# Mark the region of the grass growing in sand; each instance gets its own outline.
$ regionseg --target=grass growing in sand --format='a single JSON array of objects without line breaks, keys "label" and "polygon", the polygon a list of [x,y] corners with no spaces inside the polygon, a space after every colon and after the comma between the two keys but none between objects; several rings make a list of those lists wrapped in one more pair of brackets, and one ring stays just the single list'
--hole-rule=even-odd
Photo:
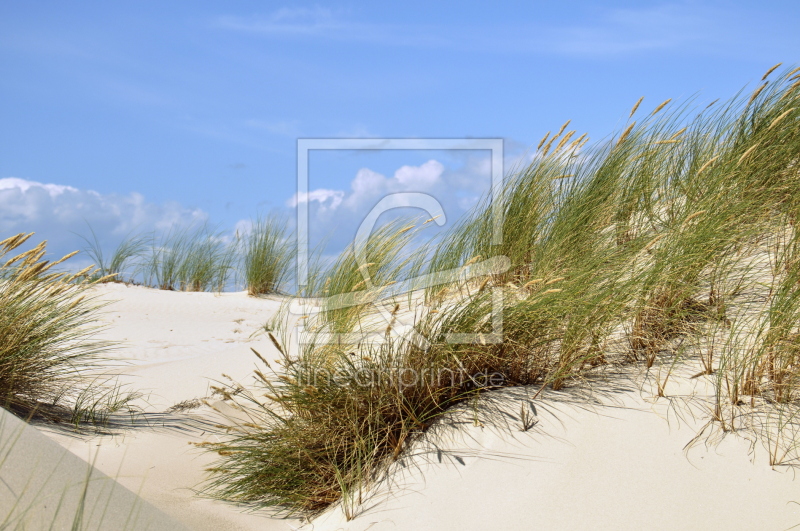
[{"label": "grass growing in sand", "polygon": [[43,242],[27,251],[14,254],[33,234],[20,234],[0,241],[0,406],[24,417],[38,416],[60,421],[102,423],[108,414],[123,407],[137,395],[125,392],[97,374],[91,377],[86,374],[99,366],[102,356],[112,345],[92,337],[99,329],[95,319],[100,306],[85,290],[93,283],[86,279],[97,272],[91,267],[74,274],[55,271],[55,267],[71,257],[74,253],[54,262],[44,260],[45,246]]},{"label": "grass growing in sand", "polygon": [[286,222],[275,217],[257,218],[252,224],[251,230],[242,237],[243,252],[241,269],[248,294],[253,295],[260,295],[278,292],[287,280],[294,255],[294,250],[287,233]]},{"label": "grass growing in sand", "polygon": [[[464,272],[460,279],[402,299],[386,295],[384,320],[369,305],[357,304],[333,311],[325,308],[307,320],[307,341],[293,352],[271,335],[283,359],[256,373],[262,390],[235,389],[232,395],[250,419],[232,423],[224,443],[206,445],[220,454],[208,490],[221,498],[312,514],[341,499],[349,517],[359,493],[450,406],[494,387],[537,384],[536,394],[581,384],[585,376],[610,364],[639,363],[658,377],[658,395],[669,396],[675,364],[696,362],[718,391],[709,406],[710,427],[730,431],[765,429],[773,464],[790,463],[796,456],[795,430],[800,396],[800,240],[796,227],[800,206],[800,78],[796,69],[761,83],[755,91],[700,110],[668,100],[648,109],[639,99],[621,133],[592,147],[567,124],[543,138],[530,165],[508,176],[499,202],[503,215],[503,244],[492,245],[493,217],[488,198],[447,234],[419,252],[412,268],[433,275],[446,269]],[[326,296],[359,290],[366,269],[378,293],[408,269],[406,233],[391,227],[365,246],[365,260],[354,260],[349,248],[323,283]],[[327,343],[318,331],[364,332],[371,325],[381,340]],[[390,334],[398,321],[410,318],[426,344]],[[481,260],[504,255],[508,267],[468,279]],[[413,385],[401,378],[380,377],[364,382],[364,375],[415,374]],[[502,309],[502,342],[495,335],[497,306]]]},{"label": "grass growing in sand", "polygon": [[125,269],[134,261],[143,254],[147,247],[147,239],[141,235],[126,237],[112,252],[110,257],[106,258],[103,252],[102,245],[93,229],[89,227],[91,238],[81,236],[87,244],[86,253],[94,262],[97,268],[98,279],[104,277],[109,281],[122,282],[126,273],[133,275]]},{"label": "grass growing in sand", "polygon": [[198,227],[177,228],[159,237],[153,235],[148,253],[144,257],[140,268],[146,284],[166,290],[201,291],[223,291],[233,268],[235,257],[235,246],[226,243],[219,234],[213,233],[207,226]]},{"label": "grass growing in sand", "polygon": [[108,281],[139,282],[158,289],[176,291],[224,291],[240,281],[251,296],[280,292],[288,280],[294,252],[285,221],[275,217],[264,217],[254,221],[250,230],[244,234],[237,234],[230,238],[211,230],[206,226],[174,227],[162,234],[132,235],[123,240],[107,259],[95,233],[90,226],[91,238],[83,237],[88,245],[86,252],[97,266],[96,276]]}]

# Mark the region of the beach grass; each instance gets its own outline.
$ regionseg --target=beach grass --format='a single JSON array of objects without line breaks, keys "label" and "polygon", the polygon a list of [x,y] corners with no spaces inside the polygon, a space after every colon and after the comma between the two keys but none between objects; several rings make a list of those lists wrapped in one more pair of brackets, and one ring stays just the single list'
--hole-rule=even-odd
[{"label": "beach grass", "polygon": [[127,405],[139,395],[124,390],[102,371],[104,356],[114,345],[96,337],[101,328],[97,323],[97,315],[103,305],[86,290],[95,283],[105,281],[110,277],[99,277],[96,268],[90,267],[76,273],[59,272],[57,267],[76,253],[70,254],[55,262],[45,261],[46,246],[44,241],[24,252],[18,250],[33,234],[20,234],[0,241],[0,405],[24,418],[37,417],[73,423],[77,426],[86,423],[101,425],[111,414]]},{"label": "beach grass", "polygon": [[128,266],[135,266],[137,261],[142,257],[147,248],[147,238],[143,235],[130,235],[123,239],[111,253],[110,257],[106,257],[103,251],[102,245],[93,229],[89,226],[91,237],[81,236],[88,245],[84,250],[93,261],[97,269],[98,278],[105,277],[107,281],[118,282],[124,282],[126,273],[130,281],[134,272],[126,270]]},{"label": "beach grass", "polygon": [[107,257],[103,251],[103,246],[93,229],[89,226],[90,236],[81,236],[87,243],[86,252],[96,265],[95,278],[103,277],[104,281],[127,282],[169,291],[210,291],[219,292],[241,285],[253,296],[282,292],[289,280],[294,251],[286,221],[276,216],[256,218],[249,230],[242,234],[227,235],[206,225],[174,226],[167,231],[128,235]]},{"label": "beach grass", "polygon": [[[727,431],[755,430],[755,419],[776,419],[765,432],[774,464],[791,463],[797,439],[790,435],[800,404],[800,258],[796,226],[800,205],[800,84],[796,70],[774,75],[752,91],[702,109],[668,100],[651,106],[639,99],[620,132],[591,146],[566,124],[542,139],[529,165],[509,174],[500,197],[487,198],[443,236],[422,250],[409,248],[407,234],[388,224],[355,255],[356,243],[345,251],[330,270],[320,269],[314,283],[326,298],[307,320],[305,342],[293,347],[269,335],[283,357],[278,367],[262,357],[258,391],[239,388],[231,395],[249,416],[248,422],[231,422],[228,437],[206,447],[220,455],[207,492],[225,499],[311,514],[341,500],[349,518],[359,494],[450,407],[499,386],[534,385],[534,396],[583,383],[587,374],[599,374],[610,364],[638,364],[658,377],[657,395],[669,397],[677,364],[695,362],[717,391],[708,408],[710,426]],[[411,271],[435,276],[442,271],[459,271],[458,279],[424,286],[401,300],[385,287]],[[398,321],[410,315],[425,344],[390,334]],[[370,305],[374,298],[355,298],[369,281],[389,312],[384,316]],[[505,269],[471,275],[484,259],[504,256]],[[499,203],[503,236],[500,245],[493,238]],[[416,375],[413,383],[386,375]],[[323,332],[338,333],[332,344]],[[364,374],[379,376],[364,383]]]},{"label": "beach grass", "polygon": [[289,237],[286,221],[274,216],[258,218],[252,222],[250,230],[241,236],[242,242],[241,272],[248,294],[254,296],[275,293],[282,290],[289,278],[291,266],[295,255],[292,242]]},{"label": "beach grass", "polygon": [[152,234],[149,238],[149,247],[140,261],[138,271],[146,285],[165,290],[198,291],[220,291],[224,290],[235,268],[236,252],[236,244],[225,241],[221,234],[213,231],[206,225],[201,226],[175,227],[162,235]]}]

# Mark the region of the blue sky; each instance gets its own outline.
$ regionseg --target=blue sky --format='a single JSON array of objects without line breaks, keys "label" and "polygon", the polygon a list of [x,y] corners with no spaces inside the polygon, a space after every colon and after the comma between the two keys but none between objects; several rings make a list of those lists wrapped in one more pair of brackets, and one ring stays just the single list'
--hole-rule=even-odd
[{"label": "blue sky", "polygon": [[[667,98],[698,98],[698,104],[732,96],[776,63],[800,65],[800,2],[511,2],[501,3],[437,2],[283,3],[273,2],[1,2],[0,9],[0,236],[34,229],[61,253],[81,244],[72,234],[91,224],[109,246],[132,230],[164,229],[173,224],[207,220],[228,232],[256,214],[276,211],[291,215],[295,188],[297,139],[331,137],[504,138],[508,167],[546,133],[572,118],[571,127],[597,141],[618,129],[640,95],[651,108]],[[409,186],[439,194],[452,221],[489,186],[485,153],[317,153],[312,156],[310,189],[319,190],[311,219],[316,234],[330,233],[335,248],[351,237],[358,222],[384,192]]]}]

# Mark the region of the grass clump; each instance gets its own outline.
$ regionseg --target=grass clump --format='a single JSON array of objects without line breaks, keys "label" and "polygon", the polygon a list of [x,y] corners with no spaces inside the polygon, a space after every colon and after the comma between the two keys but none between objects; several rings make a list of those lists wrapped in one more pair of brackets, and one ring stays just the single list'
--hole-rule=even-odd
[{"label": "grass clump", "polygon": [[[272,337],[284,359],[271,376],[256,372],[268,400],[251,391],[236,394],[249,419],[231,426],[233,437],[209,447],[221,455],[210,489],[223,498],[311,513],[339,499],[348,506],[379,472],[452,405],[495,387],[537,384],[537,393],[581,385],[586,375],[616,363],[640,363],[658,374],[658,396],[668,396],[675,364],[697,362],[717,390],[709,406],[711,423],[728,431],[752,430],[762,419],[779,419],[766,431],[773,463],[786,462],[796,446],[792,432],[800,407],[800,301],[796,225],[800,209],[800,88],[795,69],[744,96],[699,111],[665,101],[646,114],[638,101],[621,133],[592,147],[566,125],[543,139],[531,164],[510,176],[494,206],[487,199],[432,245],[428,269],[409,256],[405,234],[386,225],[363,248],[366,260],[355,258],[356,244],[341,256],[323,284],[323,295],[353,298],[343,307],[326,298],[308,322],[308,336],[292,356]],[[459,273],[400,301],[391,293],[377,293],[389,315],[354,297],[371,280],[376,288],[401,278],[411,263],[434,279],[442,270]],[[362,332],[372,326],[387,338],[328,343],[321,331]],[[405,337],[390,339],[392,327],[404,319],[427,341],[423,344]],[[503,256],[507,267],[472,275],[483,260]],[[493,237],[498,203],[504,237],[498,246]],[[414,375],[413,382],[390,376]]]},{"label": "grass clump", "polygon": [[[278,360],[283,367],[269,376],[258,370],[256,374],[266,394],[252,392],[237,386],[238,402],[244,406],[248,417],[232,428],[234,436],[220,443],[203,445],[219,454],[224,462],[210,470],[218,475],[210,485],[218,496],[239,502],[277,505],[290,512],[314,513],[343,497],[357,497],[363,479],[401,452],[406,443],[429,426],[452,402],[452,393],[434,392],[423,386],[407,386],[402,375],[406,367],[405,351],[391,340],[355,357],[341,349],[335,357],[328,348],[324,359],[314,353],[314,363],[294,363],[288,357]],[[389,373],[372,373],[372,368],[396,373],[396,377],[387,377]],[[365,380],[375,377],[374,385],[364,385]],[[424,357],[416,357],[417,361],[428,364]]]},{"label": "grass clump", "polygon": [[286,222],[274,217],[257,218],[253,223],[250,231],[242,237],[242,273],[248,294],[254,296],[278,292],[288,279],[290,268],[294,254],[293,248],[287,234]]},{"label": "grass clump", "polygon": [[203,226],[175,227],[162,234],[136,235],[125,238],[107,258],[96,234],[90,227],[91,237],[83,237],[88,245],[87,252],[97,266],[95,278],[103,277],[103,281],[117,281],[140,282],[148,286],[170,291],[224,291],[236,283],[243,283],[249,294],[253,296],[279,292],[288,280],[294,251],[288,237],[286,222],[276,217],[258,218],[247,233],[230,237]]},{"label": "grass clump", "polygon": [[135,394],[125,393],[117,386],[107,386],[108,379],[87,376],[88,372],[99,369],[102,356],[112,345],[94,337],[100,328],[96,323],[97,312],[102,305],[94,300],[87,291],[92,284],[108,280],[102,276],[91,282],[88,277],[97,277],[93,266],[73,274],[58,271],[54,268],[77,253],[72,253],[54,262],[45,261],[45,241],[27,251],[13,254],[31,237],[32,233],[13,236],[0,242],[0,405],[23,417],[37,416],[80,423],[84,421],[100,421],[113,410],[119,409],[135,398]]},{"label": "grass clump", "polygon": [[96,274],[97,278],[105,277],[106,281],[123,282],[127,266],[135,264],[136,260],[142,257],[147,247],[147,239],[142,235],[126,237],[114,250],[108,258],[104,255],[99,239],[93,229],[89,227],[91,234],[91,239],[81,236],[86,242],[88,246],[85,251],[94,262],[97,269]]},{"label": "grass clump", "polygon": [[235,247],[226,243],[220,234],[210,231],[207,226],[174,229],[160,237],[152,236],[148,255],[141,268],[146,284],[165,290],[200,291],[223,291],[234,268],[235,254]]}]

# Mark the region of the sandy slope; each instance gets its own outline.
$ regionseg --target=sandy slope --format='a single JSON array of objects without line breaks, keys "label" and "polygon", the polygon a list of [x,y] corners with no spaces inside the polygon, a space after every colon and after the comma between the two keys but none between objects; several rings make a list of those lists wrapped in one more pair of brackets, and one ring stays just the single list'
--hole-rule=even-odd
[{"label": "sandy slope", "polygon": [[[684,453],[684,448],[705,421],[677,417],[666,401],[653,402],[651,389],[639,390],[635,376],[619,388],[599,393],[601,403],[567,392],[546,394],[537,402],[538,424],[527,432],[520,431],[519,421],[506,416],[509,425],[474,424],[471,411],[457,413],[395,465],[391,475],[353,508],[357,518],[347,522],[339,505],[301,528],[308,530],[480,529],[786,529],[800,522],[800,489],[790,469],[771,470],[761,447],[729,435],[720,445],[707,448],[701,444]],[[268,513],[249,514],[234,506],[195,497],[190,489],[199,483],[211,459],[187,443],[209,439],[199,421],[190,422],[186,414],[163,415],[170,406],[185,400],[208,396],[208,385],[224,373],[247,384],[255,361],[251,346],[273,359],[275,348],[261,336],[251,337],[279,307],[281,301],[249,298],[244,294],[175,293],[111,284],[97,289],[102,298],[118,300],[107,307],[110,326],[104,337],[125,341],[127,346],[117,354],[129,360],[125,380],[149,392],[147,410],[153,426],[125,430],[115,436],[76,437],[50,430],[48,435],[84,459],[99,449],[97,466],[154,505],[194,529],[297,529],[302,522],[270,518]],[[526,389],[515,389],[496,394],[512,415],[517,414]],[[702,378],[692,381],[695,394],[707,394],[711,388]],[[206,407],[188,412],[199,420],[211,412]]]},{"label": "sandy slope", "polygon": [[637,389],[607,397],[604,406],[593,405],[566,394],[552,394],[538,403],[539,425],[527,432],[521,432],[519,423],[510,419],[508,427],[475,426],[466,412],[459,427],[438,436],[436,447],[421,443],[417,453],[395,468],[391,484],[385,483],[360,507],[356,506],[356,518],[348,522],[339,506],[316,519],[313,530],[481,529],[656,530],[695,529],[744,530],[784,530],[800,523],[800,491],[792,470],[772,470],[766,463],[764,452],[758,447],[752,463],[749,444],[741,438],[728,437],[719,445],[710,449],[701,444],[685,452],[684,447],[703,424],[686,417],[678,419],[665,403],[654,405],[642,399]]},{"label": "sandy slope", "polygon": [[90,463],[77,457],[20,419],[0,407],[0,529],[32,529],[71,530],[76,527],[81,530],[130,529],[147,529],[153,531],[183,531],[188,529],[106,475],[93,468]]},{"label": "sandy slope", "polygon": [[251,334],[263,326],[280,305],[280,301],[252,298],[243,293],[178,293],[125,285],[111,284],[96,289],[103,300],[114,301],[105,310],[105,319],[110,325],[102,337],[123,342],[124,347],[114,354],[127,362],[121,381],[146,394],[146,402],[141,403],[151,427],[144,426],[141,418],[136,428],[119,430],[118,434],[111,436],[77,437],[63,431],[46,430],[47,434],[83,459],[91,460],[99,450],[95,466],[173,517],[198,530],[242,529],[287,530],[299,524],[295,521],[269,518],[269,513],[252,514],[232,505],[197,497],[192,491],[204,478],[204,469],[212,464],[213,458],[188,444],[210,440],[201,423],[186,419],[211,417],[212,411],[204,407],[181,414],[164,415],[168,408],[180,402],[210,396],[209,386],[225,374],[244,383],[251,381],[256,359],[250,350],[251,346],[268,355],[274,354],[274,347],[262,338],[250,338]]}]

